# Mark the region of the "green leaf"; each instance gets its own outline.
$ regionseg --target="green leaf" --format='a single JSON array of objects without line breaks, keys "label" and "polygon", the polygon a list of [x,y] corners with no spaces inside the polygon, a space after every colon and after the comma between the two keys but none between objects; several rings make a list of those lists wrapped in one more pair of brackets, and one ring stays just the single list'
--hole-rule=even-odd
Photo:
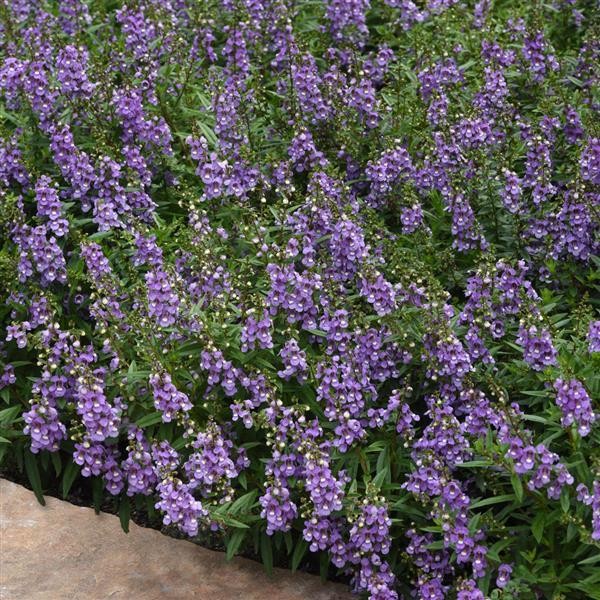
[{"label": "green leaf", "polygon": [[20,405],[15,405],[0,411],[0,423],[5,424],[11,424],[15,422],[15,417],[21,413],[23,409]]},{"label": "green leaf", "polygon": [[376,476],[373,480],[373,485],[378,489],[380,489],[389,473],[389,466],[388,466],[376,474]]},{"label": "green leaf", "polygon": [[327,580],[329,569],[329,558],[327,553],[322,552],[320,556],[320,576],[322,581],[324,582]]},{"label": "green leaf", "polygon": [[539,544],[542,539],[545,523],[546,512],[540,511],[533,520],[531,528],[534,537]]},{"label": "green leaf", "polygon": [[487,556],[494,561],[501,562],[500,556],[500,552],[501,552],[515,541],[515,537],[510,537],[504,540],[500,540],[493,545],[489,550]]},{"label": "green leaf", "polygon": [[327,333],[324,331],[317,329],[307,329],[305,330],[312,334],[319,337],[327,337]]},{"label": "green leaf", "polygon": [[517,498],[519,502],[523,502],[524,493],[523,486],[520,477],[515,472],[511,477],[511,483],[514,490]]},{"label": "green leaf", "polygon": [[68,495],[73,483],[77,477],[80,471],[80,466],[73,462],[69,461],[64,471],[62,481],[62,495],[63,499],[66,499]]},{"label": "green leaf", "polygon": [[37,499],[40,504],[45,506],[45,502],[43,494],[41,480],[36,457],[29,451],[25,449],[24,458],[24,463],[26,472],[30,483]]},{"label": "green leaf", "polygon": [[237,529],[248,529],[249,525],[226,514],[227,515],[220,515],[220,518],[223,523],[231,527],[235,527]]},{"label": "green leaf", "polygon": [[600,553],[591,556],[586,559],[579,561],[578,565],[584,565],[593,564],[597,562],[600,562]]},{"label": "green leaf", "polygon": [[261,558],[266,572],[271,575],[273,571],[273,561],[272,542],[271,538],[264,531],[261,535],[260,544],[260,548]]},{"label": "green leaf", "polygon": [[564,513],[568,513],[570,506],[570,498],[568,488],[565,486],[562,491],[560,499],[560,503],[563,511]]},{"label": "green leaf", "polygon": [[62,470],[62,464],[59,453],[58,452],[54,452],[50,454],[50,455],[55,471],[57,477],[59,477]]},{"label": "green leaf", "polygon": [[231,506],[228,511],[228,514],[235,515],[243,511],[248,512],[255,502],[256,497],[258,493],[258,490],[253,490],[247,493],[235,500]]},{"label": "green leaf", "polygon": [[153,412],[148,414],[136,421],[136,424],[141,428],[147,427],[158,423],[162,421],[162,412]]},{"label": "green leaf", "polygon": [[103,494],[104,484],[101,478],[94,478],[92,485],[92,492],[93,504],[96,514],[99,514],[101,509]]},{"label": "green leaf", "polygon": [[228,541],[226,547],[226,559],[229,561],[234,557],[246,535],[246,530],[242,529],[236,529],[231,536]]},{"label": "green leaf", "polygon": [[286,547],[286,555],[288,556],[292,553],[293,547],[293,539],[291,534],[290,531],[288,531],[284,533],[283,537]]},{"label": "green leaf", "polygon": [[119,508],[119,515],[120,523],[122,528],[125,533],[129,533],[129,523],[130,519],[131,509],[130,499],[127,497],[122,497]]},{"label": "green leaf", "polygon": [[500,503],[507,502],[511,502],[515,500],[515,494],[507,494],[483,499],[476,502],[471,505],[470,508],[473,509]]},{"label": "green leaf", "polygon": [[300,539],[295,546],[291,561],[291,566],[292,572],[295,572],[297,569],[308,548],[308,543],[304,539]]},{"label": "green leaf", "polygon": [[488,467],[492,465],[492,463],[486,460],[476,460],[474,461],[468,461],[460,463],[459,463],[455,466],[460,467],[469,468],[482,467]]}]

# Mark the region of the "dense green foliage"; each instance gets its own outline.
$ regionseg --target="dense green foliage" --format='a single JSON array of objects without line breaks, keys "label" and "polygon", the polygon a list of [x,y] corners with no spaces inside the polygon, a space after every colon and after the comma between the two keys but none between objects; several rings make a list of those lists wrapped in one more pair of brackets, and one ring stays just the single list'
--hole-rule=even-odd
[{"label": "dense green foliage", "polygon": [[230,556],[249,548],[271,569],[275,557],[296,569],[311,551],[321,553],[321,573],[347,573],[355,589],[375,599],[399,598],[600,598],[600,385],[599,248],[600,170],[597,7],[595,1],[443,1],[355,0],[49,1],[3,0],[0,7],[0,454],[3,467],[24,471],[41,502],[45,491],[58,488],[66,498],[76,481],[87,481],[97,507],[111,497],[126,529],[132,510],[145,510],[194,538],[219,529]]}]

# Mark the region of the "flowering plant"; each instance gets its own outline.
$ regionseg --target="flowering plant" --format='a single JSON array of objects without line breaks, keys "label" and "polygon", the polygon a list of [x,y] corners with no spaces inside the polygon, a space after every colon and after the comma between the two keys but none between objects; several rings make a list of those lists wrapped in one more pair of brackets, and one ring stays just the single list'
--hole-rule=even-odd
[{"label": "flowering plant", "polygon": [[0,457],[25,470],[38,497],[58,478],[65,497],[78,477],[90,479],[96,501],[114,496],[125,527],[132,507],[158,511],[165,523],[194,538],[205,530],[221,530],[230,556],[252,545],[270,569],[274,550],[288,554],[294,570],[312,553],[320,553],[322,573],[338,570],[371,599],[600,598],[599,278],[600,170],[597,10],[594,1],[382,0],[136,0],[132,2],[10,0],[0,3],[0,320]]}]

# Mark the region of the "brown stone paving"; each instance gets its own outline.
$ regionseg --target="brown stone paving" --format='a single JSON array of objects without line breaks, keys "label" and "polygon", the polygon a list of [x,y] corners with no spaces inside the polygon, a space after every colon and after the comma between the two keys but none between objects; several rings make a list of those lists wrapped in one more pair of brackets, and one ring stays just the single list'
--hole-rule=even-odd
[{"label": "brown stone paving", "polygon": [[102,600],[106,599],[157,600],[185,600],[191,598],[205,600],[348,600],[353,598],[345,586],[330,583],[322,584],[319,577],[277,569],[270,579],[258,563],[242,558],[227,562],[223,554],[205,549],[185,540],[176,540],[151,529],[142,528],[131,522],[129,535],[124,533],[116,516],[105,514],[95,515],[93,509],[78,507],[48,496],[45,508],[38,504],[32,492],[12,482],[0,480],[0,599],[5,600]]}]

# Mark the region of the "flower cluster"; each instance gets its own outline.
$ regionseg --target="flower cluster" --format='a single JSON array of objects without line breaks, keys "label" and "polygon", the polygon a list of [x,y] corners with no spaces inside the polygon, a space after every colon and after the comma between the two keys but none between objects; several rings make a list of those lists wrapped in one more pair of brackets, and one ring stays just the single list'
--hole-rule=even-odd
[{"label": "flower cluster", "polygon": [[598,43],[592,1],[558,0],[548,3],[439,0],[265,0],[90,2],[67,0],[56,3],[15,0],[0,7],[0,399],[0,459],[31,474],[34,488],[57,477],[66,494],[75,479],[119,503],[157,509],[166,527],[226,545],[231,554],[254,541],[265,559],[312,565],[303,553],[314,552],[356,590],[375,600],[590,597],[597,593],[597,557],[600,540],[599,384],[600,319],[596,300],[600,243],[600,148],[597,123]]}]

